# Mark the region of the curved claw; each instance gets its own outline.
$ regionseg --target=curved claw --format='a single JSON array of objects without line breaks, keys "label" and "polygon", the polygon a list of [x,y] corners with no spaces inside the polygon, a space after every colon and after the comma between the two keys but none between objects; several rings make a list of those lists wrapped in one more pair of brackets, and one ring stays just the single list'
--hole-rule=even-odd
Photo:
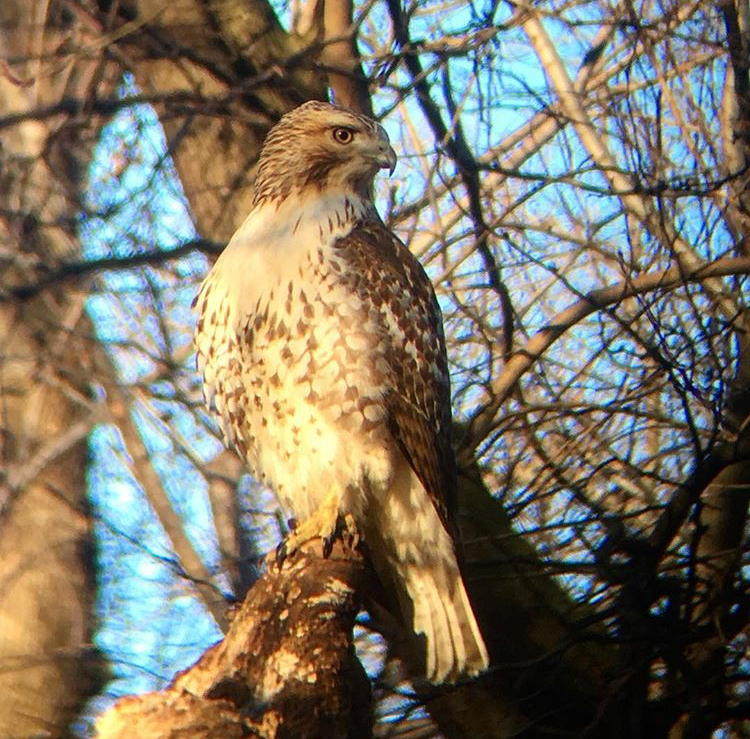
[{"label": "curved claw", "polygon": [[331,555],[335,538],[339,535],[349,547],[355,548],[359,542],[360,537],[352,514],[340,515],[341,494],[335,485],[323,499],[311,517],[301,522],[291,519],[289,521],[290,532],[285,539],[276,549],[276,563],[279,568],[283,565],[284,561],[298,550],[301,545],[308,541],[319,538],[322,540],[322,558],[327,558]]},{"label": "curved claw", "polygon": [[342,541],[352,550],[356,549],[360,542],[361,538],[359,531],[353,516],[348,512],[343,519],[343,525],[341,528]]},{"label": "curved claw", "polygon": [[275,557],[274,564],[279,571],[282,568],[285,561],[288,557],[290,553],[287,547],[287,540],[283,539],[277,546],[275,550]]}]

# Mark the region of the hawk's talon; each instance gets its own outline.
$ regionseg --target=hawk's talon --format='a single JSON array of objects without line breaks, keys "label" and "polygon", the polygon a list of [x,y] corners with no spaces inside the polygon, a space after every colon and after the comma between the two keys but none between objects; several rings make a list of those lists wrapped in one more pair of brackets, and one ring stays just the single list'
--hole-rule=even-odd
[{"label": "hawk's talon", "polygon": [[355,532],[347,531],[345,535],[345,542],[349,549],[353,551],[357,549],[361,541],[360,535],[356,530]]},{"label": "hawk's talon", "polygon": [[352,551],[356,549],[360,542],[361,537],[356,523],[351,513],[346,513],[342,520],[343,526],[339,527],[342,540]]},{"label": "hawk's talon", "polygon": [[284,538],[277,546],[275,550],[275,555],[274,564],[278,570],[281,570],[285,561],[288,557],[290,553],[287,548],[287,542]]}]

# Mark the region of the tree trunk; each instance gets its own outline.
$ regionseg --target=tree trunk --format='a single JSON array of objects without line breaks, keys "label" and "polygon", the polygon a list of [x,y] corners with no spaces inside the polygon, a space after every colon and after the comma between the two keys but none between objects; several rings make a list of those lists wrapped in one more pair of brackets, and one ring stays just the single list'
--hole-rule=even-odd
[{"label": "tree trunk", "polygon": [[[101,415],[90,394],[88,368],[91,327],[84,313],[85,292],[60,288],[24,302],[0,302],[0,412],[2,416],[2,484],[0,496],[0,737],[61,736],[84,702],[101,687],[104,675],[92,644],[95,573],[91,523],[86,503],[87,435]],[[3,249],[2,288],[33,282],[65,260],[78,256],[76,216],[80,209],[85,172],[101,122],[86,114],[73,118],[65,114],[41,116],[36,112],[69,97],[84,103],[95,83],[111,90],[112,72],[101,60],[78,58],[74,52],[91,39],[58,6],[7,0],[0,7],[0,59],[17,62],[0,74],[0,95],[5,113],[18,115],[21,120],[3,133],[0,149],[0,240]]]}]

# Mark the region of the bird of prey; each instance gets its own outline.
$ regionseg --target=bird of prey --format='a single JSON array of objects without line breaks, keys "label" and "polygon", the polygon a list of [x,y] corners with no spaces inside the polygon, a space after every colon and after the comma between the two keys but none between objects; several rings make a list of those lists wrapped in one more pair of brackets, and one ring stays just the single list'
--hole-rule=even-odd
[{"label": "bird of prey", "polygon": [[397,159],[384,129],[372,119],[327,103],[313,101],[285,114],[269,133],[260,154],[252,209],[208,274],[195,301],[199,316],[194,339],[207,402],[214,408],[227,443],[238,451],[256,477],[272,485],[282,506],[300,523],[290,537],[297,543],[318,536],[331,539],[340,520],[352,521],[364,538],[372,563],[384,583],[397,592],[405,619],[417,635],[424,635],[425,677],[436,685],[479,673],[489,665],[487,652],[459,572],[454,545],[453,501],[456,493],[456,472],[451,440],[450,384],[441,314],[430,280],[414,256],[382,222],[371,200],[373,178],[380,168],[394,169]]}]

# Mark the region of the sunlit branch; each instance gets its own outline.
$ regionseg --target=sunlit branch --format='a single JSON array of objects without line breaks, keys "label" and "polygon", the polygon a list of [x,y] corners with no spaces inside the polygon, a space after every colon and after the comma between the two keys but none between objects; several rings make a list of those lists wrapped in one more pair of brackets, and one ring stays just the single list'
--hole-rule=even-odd
[{"label": "sunlit branch", "polygon": [[532,365],[569,329],[593,313],[630,297],[656,290],[674,288],[689,282],[701,282],[707,279],[730,275],[747,274],[750,270],[750,257],[722,259],[710,264],[704,264],[695,269],[686,272],[675,266],[654,274],[645,274],[628,281],[591,291],[559,314],[554,322],[535,334],[522,350],[515,352],[507,363],[502,374],[492,387],[493,399],[478,411],[470,420],[466,446],[463,453],[464,458],[470,458],[474,448],[492,428],[497,411],[510,393],[515,384]]}]

